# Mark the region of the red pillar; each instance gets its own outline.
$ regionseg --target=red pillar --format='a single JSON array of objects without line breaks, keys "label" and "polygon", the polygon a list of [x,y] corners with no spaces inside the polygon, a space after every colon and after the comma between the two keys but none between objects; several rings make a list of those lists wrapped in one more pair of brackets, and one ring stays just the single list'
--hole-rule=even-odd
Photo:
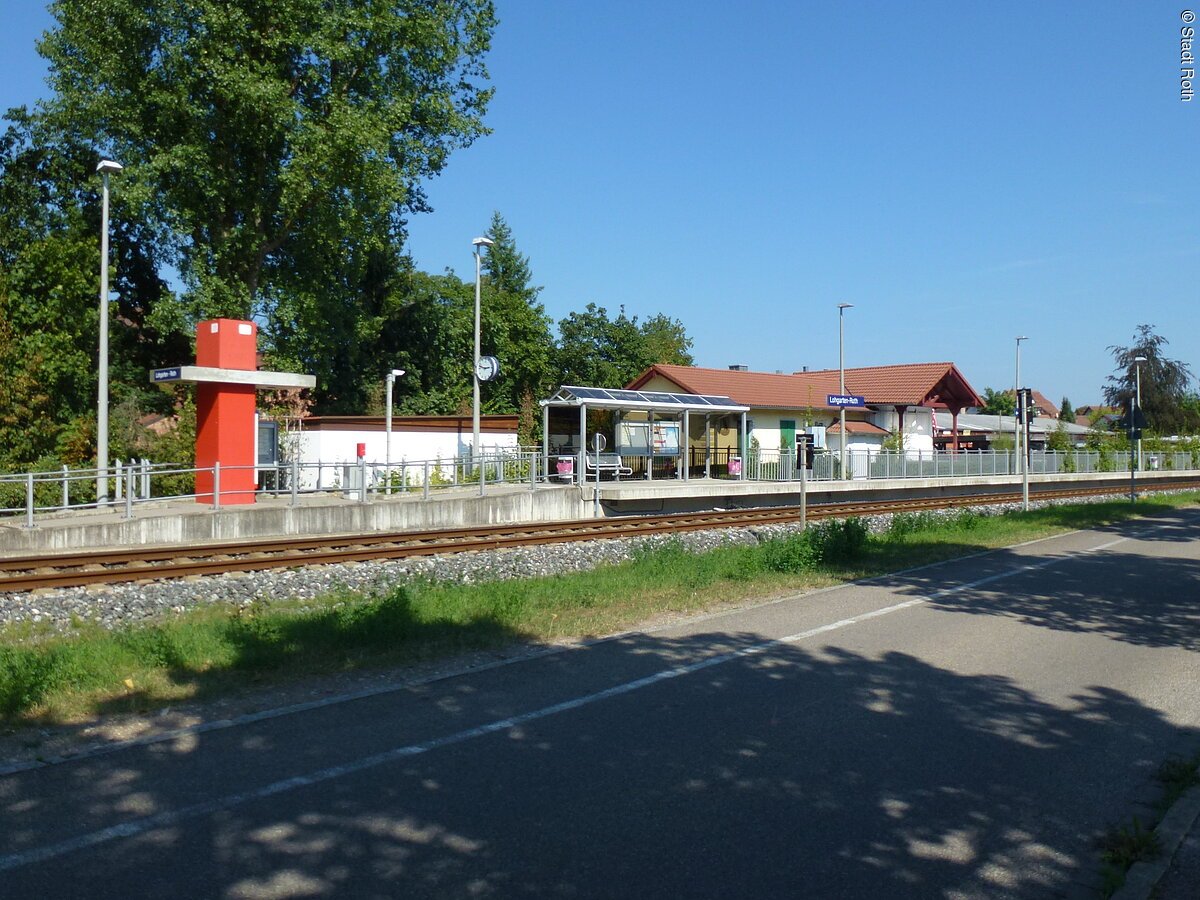
[{"label": "red pillar", "polygon": [[[254,504],[256,480],[254,467],[256,391],[255,385],[242,385],[217,382],[199,382],[196,396],[197,412],[196,463],[196,490],[198,502],[212,503],[214,490],[212,468],[216,462],[220,462],[220,504]],[[216,319],[199,323],[197,333],[196,366],[254,371],[257,366],[256,325],[252,322],[227,319]]]},{"label": "red pillar", "polygon": [[957,421],[960,408],[955,407],[951,408],[952,418],[952,448],[954,452],[958,452],[959,448],[959,444],[958,440],[959,434],[958,421]]}]

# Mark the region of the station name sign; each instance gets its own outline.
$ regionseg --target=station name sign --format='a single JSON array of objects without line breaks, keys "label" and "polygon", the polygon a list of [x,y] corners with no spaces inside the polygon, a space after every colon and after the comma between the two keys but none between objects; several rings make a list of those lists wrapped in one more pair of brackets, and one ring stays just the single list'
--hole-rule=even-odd
[{"label": "station name sign", "polygon": [[829,406],[845,408],[860,408],[865,407],[865,397],[856,395],[827,395],[827,402]]},{"label": "station name sign", "polygon": [[173,381],[177,381],[181,380],[182,375],[180,367],[170,367],[152,370],[152,379],[154,383]]}]

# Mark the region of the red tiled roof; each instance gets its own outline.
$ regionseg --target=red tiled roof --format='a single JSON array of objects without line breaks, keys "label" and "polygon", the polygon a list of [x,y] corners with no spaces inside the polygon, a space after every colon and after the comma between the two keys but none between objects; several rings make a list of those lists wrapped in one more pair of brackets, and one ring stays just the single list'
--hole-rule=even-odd
[{"label": "red tiled roof", "polygon": [[1031,391],[1033,404],[1037,408],[1041,409],[1048,417],[1058,418],[1061,410],[1040,392],[1035,389]]},{"label": "red tiled roof", "polygon": [[[846,427],[847,434],[861,434],[888,435],[891,433],[885,429],[871,423],[851,420],[847,420]],[[827,428],[826,434],[841,434],[840,423],[835,423]]]},{"label": "red tiled roof", "polygon": [[[795,373],[788,375],[672,365],[654,365],[626,387],[636,390],[656,375],[661,375],[690,393],[729,396],[739,403],[753,407],[833,409],[827,402],[827,395],[840,393],[839,370],[824,370]],[[945,405],[947,399],[964,407],[982,405],[982,401],[952,362],[941,362],[845,369],[847,393],[863,395],[869,405]]]}]

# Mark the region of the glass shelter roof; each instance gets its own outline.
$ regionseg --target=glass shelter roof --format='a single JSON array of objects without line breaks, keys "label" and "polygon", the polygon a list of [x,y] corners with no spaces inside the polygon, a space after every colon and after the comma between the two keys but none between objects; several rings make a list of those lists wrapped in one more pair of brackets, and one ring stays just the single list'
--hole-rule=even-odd
[{"label": "glass shelter roof", "polygon": [[571,407],[586,406],[590,408],[613,409],[634,409],[650,411],[673,411],[680,412],[686,409],[690,412],[719,413],[747,412],[749,407],[737,403],[729,397],[680,393],[597,388],[563,385],[550,399],[539,401],[542,406]]}]

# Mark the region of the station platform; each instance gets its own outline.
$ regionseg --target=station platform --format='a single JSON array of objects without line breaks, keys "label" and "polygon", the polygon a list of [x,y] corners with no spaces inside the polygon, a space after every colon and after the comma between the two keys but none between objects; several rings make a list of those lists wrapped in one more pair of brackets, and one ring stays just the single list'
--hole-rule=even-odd
[{"label": "station platform", "polygon": [[[800,502],[800,483],[702,479],[592,482],[584,484],[488,484],[482,497],[477,486],[437,489],[426,500],[420,492],[390,495],[372,494],[368,502],[336,494],[301,494],[293,507],[289,495],[261,495],[255,504],[215,508],[189,500],[138,502],[128,519],[123,506],[40,514],[30,529],[21,515],[0,520],[0,558],[47,553],[77,553],[82,550],[137,546],[189,545],[293,536],[340,535],[572,520],[595,517],[795,505]],[[805,486],[809,504],[885,498],[933,498],[953,494],[990,492],[1001,486],[1020,491],[1020,478],[1012,476],[814,482]],[[1044,486],[1111,486],[1114,492],[1128,492],[1129,473],[1030,475],[1031,495]],[[1185,482],[1200,478],[1200,472],[1139,472],[1138,484],[1145,487]]]}]

